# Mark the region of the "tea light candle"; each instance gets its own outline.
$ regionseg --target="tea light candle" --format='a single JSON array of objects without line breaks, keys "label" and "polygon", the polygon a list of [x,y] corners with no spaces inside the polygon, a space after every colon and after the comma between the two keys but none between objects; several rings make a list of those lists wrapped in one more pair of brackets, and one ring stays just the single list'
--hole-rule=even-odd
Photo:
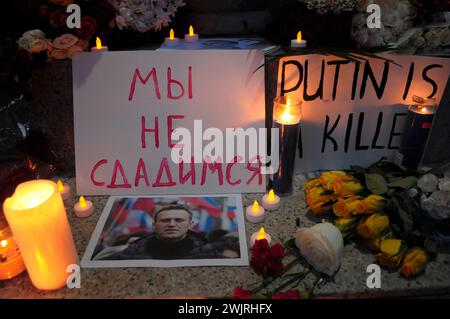
[{"label": "tea light candle", "polygon": [[253,204],[253,205],[247,207],[246,210],[246,217],[249,222],[254,223],[259,223],[263,221],[265,212],[263,207],[259,206],[259,205],[256,199]]},{"label": "tea light candle", "polygon": [[280,204],[280,197],[275,194],[273,190],[274,189],[271,189],[268,194],[265,194],[262,199],[262,205],[265,209],[270,210],[275,210],[279,208]]},{"label": "tea light candle", "polygon": [[67,266],[79,262],[71,231],[61,195],[55,182],[48,180],[34,180],[19,184],[12,196],[6,199],[3,205],[5,216],[19,248],[31,281],[36,288],[44,290],[52,290],[61,288],[66,286],[67,278],[71,274],[67,272]]},{"label": "tea light candle", "polygon": [[252,245],[254,245],[257,240],[259,240],[266,239],[270,246],[271,240],[271,236],[267,233],[265,231],[263,227],[259,230],[259,231],[252,234],[251,239]]},{"label": "tea light candle", "polygon": [[80,201],[76,203],[74,207],[74,211],[76,216],[82,218],[88,217],[93,213],[94,209],[93,205],[91,201],[85,199],[84,196],[81,196],[79,200]]},{"label": "tea light candle", "polygon": [[25,270],[25,266],[16,243],[12,235],[10,228],[6,225],[6,221],[0,216],[0,280],[4,280],[13,278],[21,273]]},{"label": "tea light candle", "polygon": [[198,34],[195,34],[192,25],[189,28],[189,34],[186,34],[185,37],[185,41],[188,42],[197,42],[199,38]]},{"label": "tea light candle", "polygon": [[178,46],[180,42],[179,38],[176,37],[175,38],[173,29],[171,29],[169,33],[169,37],[166,37],[164,42],[166,46]]},{"label": "tea light candle", "polygon": [[106,46],[102,46],[102,45],[101,41],[99,37],[96,37],[96,46],[91,48],[92,53],[93,52],[97,52],[108,51],[108,47]]},{"label": "tea light candle", "polygon": [[297,39],[295,39],[291,40],[291,47],[298,48],[303,48],[307,46],[307,42],[306,40],[302,40],[302,34],[300,30],[297,35]]},{"label": "tea light candle", "polygon": [[71,190],[69,185],[65,183],[62,183],[61,180],[58,180],[57,182],[57,186],[59,191],[61,194],[62,198],[64,201],[70,198],[71,196]]}]

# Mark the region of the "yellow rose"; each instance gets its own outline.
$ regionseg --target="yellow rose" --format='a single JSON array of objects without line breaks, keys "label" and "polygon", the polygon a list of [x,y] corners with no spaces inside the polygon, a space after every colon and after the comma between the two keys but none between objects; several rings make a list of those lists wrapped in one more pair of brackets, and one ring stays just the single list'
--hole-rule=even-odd
[{"label": "yellow rose", "polygon": [[357,202],[361,202],[362,197],[356,196],[350,196],[352,197],[344,198],[338,198],[336,203],[333,206],[333,211],[336,216],[343,218],[349,218],[353,216],[353,213],[356,208]]},{"label": "yellow rose", "polygon": [[407,247],[402,240],[396,239],[386,239],[381,242],[380,247],[381,252],[377,255],[377,259],[380,264],[384,266],[392,269],[396,269],[400,264],[407,249]]},{"label": "yellow rose", "polygon": [[332,204],[334,200],[334,196],[327,191],[320,187],[311,188],[306,190],[306,201],[313,213],[318,214],[329,212],[332,210]]},{"label": "yellow rose", "polygon": [[363,214],[366,212],[367,208],[367,206],[363,200],[358,196],[352,196],[359,198],[349,203],[349,208],[350,212],[354,215],[358,215]]},{"label": "yellow rose", "polygon": [[314,179],[309,179],[305,184],[305,190],[317,187],[319,187],[321,186],[320,179],[318,178],[312,178]]},{"label": "yellow rose", "polygon": [[380,251],[380,246],[382,241],[388,239],[392,239],[393,237],[393,236],[392,232],[389,232],[384,235],[378,238],[372,239],[368,239],[364,240],[364,245],[368,248],[374,251]]},{"label": "yellow rose", "polygon": [[356,227],[358,218],[354,217],[350,218],[339,218],[335,221],[335,225],[343,234],[347,233],[352,230]]},{"label": "yellow rose", "polygon": [[327,190],[333,191],[333,184],[336,178],[344,176],[346,176],[346,173],[342,171],[325,171],[327,172],[323,172],[320,177],[320,182],[323,188]]},{"label": "yellow rose", "polygon": [[386,199],[382,196],[378,195],[370,195],[364,199],[364,203],[366,204],[366,213],[373,213],[382,211],[385,207],[386,203]]},{"label": "yellow rose", "polygon": [[424,271],[429,259],[428,255],[425,250],[419,247],[413,247],[406,252],[401,268],[400,272],[403,276],[408,277],[418,275]]},{"label": "yellow rose", "polygon": [[382,213],[376,213],[363,218],[357,227],[357,231],[360,236],[365,239],[373,239],[381,237],[385,233],[389,230],[390,223],[389,218],[386,214]]},{"label": "yellow rose", "polygon": [[363,185],[355,178],[351,176],[347,175],[346,176],[342,176],[335,179],[333,185],[334,193],[339,196],[342,197],[352,195],[356,195],[361,193],[365,190],[364,189]]}]

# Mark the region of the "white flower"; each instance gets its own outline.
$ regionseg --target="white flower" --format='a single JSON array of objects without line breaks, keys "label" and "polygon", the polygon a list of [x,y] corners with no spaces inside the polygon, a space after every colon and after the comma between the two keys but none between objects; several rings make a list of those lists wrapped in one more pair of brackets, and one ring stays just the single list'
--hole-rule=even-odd
[{"label": "white flower", "polygon": [[45,33],[42,31],[38,29],[33,29],[35,30],[30,30],[26,32],[21,36],[26,37],[30,37],[36,39],[44,39],[45,37]]},{"label": "white flower", "polygon": [[443,47],[444,46],[450,45],[450,31],[449,29],[445,29],[441,31],[440,36],[440,43]]},{"label": "white flower", "polygon": [[430,192],[437,190],[438,184],[438,179],[435,175],[431,174],[425,174],[418,180],[417,185],[422,191],[427,193]]},{"label": "white flower", "polygon": [[18,39],[17,43],[19,47],[20,48],[31,52],[32,47],[34,42],[37,40],[43,40],[45,37],[45,33],[40,30],[36,29],[34,30],[30,30],[24,33],[23,33],[22,37]]},{"label": "white flower", "polygon": [[361,28],[363,29],[358,29],[352,30],[351,34],[354,41],[360,46],[365,46],[366,43],[368,39],[368,32],[366,28]]},{"label": "white flower", "polygon": [[417,11],[415,7],[407,0],[403,0],[399,2],[397,9],[401,18],[405,18],[406,17],[412,19],[416,17],[417,15]]},{"label": "white flower", "polygon": [[439,190],[444,191],[450,191],[450,179],[449,177],[445,177],[441,179],[439,179]]},{"label": "white flower", "polygon": [[358,13],[354,15],[352,19],[353,25],[354,27],[359,28],[363,27],[366,23],[366,19],[367,19],[365,14],[361,13]]},{"label": "white flower", "polygon": [[295,238],[295,243],[299,250],[301,255],[306,259],[308,263],[318,271],[331,276],[337,271],[341,263],[344,243],[341,232],[333,225],[329,223],[321,223],[309,228],[301,228],[296,231]]}]

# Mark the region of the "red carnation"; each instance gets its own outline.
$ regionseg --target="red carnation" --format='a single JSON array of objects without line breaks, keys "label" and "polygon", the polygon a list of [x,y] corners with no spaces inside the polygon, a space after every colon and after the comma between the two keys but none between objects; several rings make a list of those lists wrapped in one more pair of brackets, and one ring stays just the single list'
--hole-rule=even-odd
[{"label": "red carnation", "polygon": [[66,25],[67,16],[68,18],[69,14],[64,10],[66,9],[59,9],[50,14],[50,22],[53,27],[58,28]]},{"label": "red carnation", "polygon": [[76,34],[79,38],[89,40],[95,33],[97,26],[95,19],[89,16],[82,17],[80,27],[76,29]]},{"label": "red carnation", "polygon": [[276,259],[282,259],[284,256],[285,258],[285,251],[282,245],[278,243],[275,243],[270,249],[270,250],[269,254],[271,258]]},{"label": "red carnation", "polygon": [[251,265],[256,273],[264,277],[269,277],[274,276],[282,272],[284,268],[282,261],[285,255],[284,247],[278,243],[271,247],[266,239],[256,241],[252,248]]},{"label": "red carnation", "polygon": [[278,293],[272,296],[272,299],[299,299],[300,297],[300,292],[297,290],[289,290],[285,292]]},{"label": "red carnation", "polygon": [[252,298],[251,291],[243,289],[242,287],[235,287],[233,293],[233,298],[236,299],[250,299]]}]

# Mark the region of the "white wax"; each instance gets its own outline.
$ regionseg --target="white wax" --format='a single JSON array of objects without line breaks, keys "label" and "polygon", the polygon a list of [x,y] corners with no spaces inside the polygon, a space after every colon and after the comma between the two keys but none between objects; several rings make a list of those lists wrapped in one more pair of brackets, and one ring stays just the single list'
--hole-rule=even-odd
[{"label": "white wax", "polygon": [[172,39],[171,39],[168,37],[166,37],[164,42],[166,46],[172,47],[177,46],[178,46],[180,42],[179,38],[175,37]]},{"label": "white wax", "polygon": [[80,218],[83,218],[88,217],[92,214],[94,210],[93,203],[90,201],[86,199],[86,205],[85,207],[81,207],[79,202],[76,203],[74,207],[74,211],[76,216]]},{"label": "white wax", "polygon": [[253,211],[253,205],[251,205],[246,208],[246,217],[249,222],[254,223],[259,223],[263,221],[264,219],[265,212],[263,207],[261,206],[259,206],[257,212]]},{"label": "white wax", "polygon": [[298,43],[297,39],[293,39],[292,41],[291,39],[291,47],[298,48],[302,48],[307,46],[307,42],[306,40],[302,40],[299,42]]},{"label": "white wax", "polygon": [[194,34],[192,35],[186,34],[185,37],[185,41],[188,42],[197,42],[199,38],[198,34]]},{"label": "white wax", "polygon": [[106,46],[102,46],[101,48],[93,47],[91,49],[92,52],[104,52],[108,51],[108,47]]},{"label": "white wax", "polygon": [[[259,236],[259,232],[254,232],[256,233],[253,233],[251,237],[251,241],[252,245],[254,245],[258,236]],[[271,236],[267,233],[266,232],[264,236],[267,241],[268,241],[268,242],[270,246],[271,240]]]},{"label": "white wax", "polygon": [[63,183],[63,190],[59,193],[61,193],[62,198],[64,201],[70,198],[71,196],[71,190],[69,185],[65,183]]},{"label": "white wax", "polygon": [[267,210],[275,210],[279,208],[280,206],[280,197],[275,194],[274,193],[274,198],[271,202],[271,200],[269,200],[269,194],[265,194],[262,199],[262,206]]}]

